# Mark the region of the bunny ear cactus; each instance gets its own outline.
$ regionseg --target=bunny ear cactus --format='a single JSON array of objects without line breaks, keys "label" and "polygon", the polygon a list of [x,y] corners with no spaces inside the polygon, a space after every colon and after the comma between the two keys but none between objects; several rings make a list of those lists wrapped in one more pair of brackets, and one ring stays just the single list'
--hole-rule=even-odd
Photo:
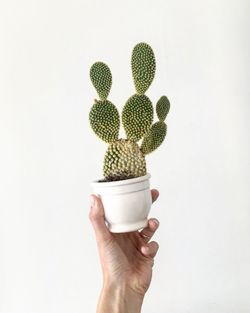
[{"label": "bunny ear cactus", "polygon": [[153,107],[151,102],[149,98],[145,95],[141,95],[135,94],[127,100],[122,112],[122,120],[123,126],[125,130],[127,138],[138,142],[149,129],[153,121]]},{"label": "bunny ear cactus", "polygon": [[101,100],[106,100],[109,94],[111,88],[112,82],[112,76],[111,72],[109,68],[105,63],[101,62],[96,62],[91,66],[90,73],[90,77],[93,84]]},{"label": "bunny ear cactus", "polygon": [[[125,104],[121,116],[123,125],[127,139],[119,139],[120,118],[118,110],[108,98],[112,83],[112,75],[108,66],[102,62],[97,62],[92,65],[90,69],[90,77],[100,99],[95,101],[89,113],[90,125],[97,136],[109,145],[105,154],[103,168],[103,173],[106,181],[113,181],[143,176],[147,174],[145,155],[150,153],[160,146],[166,137],[167,127],[165,120],[170,108],[170,104],[167,96],[162,96],[158,101],[156,105],[156,110],[158,121],[153,124],[154,114],[154,109],[151,101],[145,94],[154,79],[156,65],[154,53],[151,47],[146,43],[142,42],[137,44],[132,51],[131,64],[132,72],[136,93],[130,97]],[[142,139],[141,146],[137,143]]]},{"label": "bunny ear cactus", "polygon": [[151,47],[146,43],[138,43],[133,49],[132,53],[131,64],[133,78],[135,86],[135,88],[138,94],[144,94],[148,89],[152,82],[154,78],[156,67],[156,65],[154,53]]},{"label": "bunny ear cactus", "polygon": [[144,155],[135,141],[124,139],[119,139],[118,141],[112,142],[109,146],[105,155],[103,171],[104,171],[104,177],[109,178],[109,180],[121,180],[121,177],[125,179],[130,178],[146,175],[147,171],[146,170],[146,163]]},{"label": "bunny ear cactus", "polygon": [[148,154],[152,152],[161,145],[165,138],[167,131],[167,126],[164,121],[169,111],[170,107],[170,103],[167,97],[166,96],[162,96],[158,101],[156,105],[156,110],[159,121],[153,124],[146,135],[144,137],[141,145],[141,149],[144,154]]},{"label": "bunny ear cactus", "polygon": [[150,99],[144,94],[148,89],[152,82],[155,74],[155,70],[156,66],[154,53],[151,47],[146,43],[138,43],[133,49],[132,53],[131,62],[132,74],[136,91],[137,93],[130,97],[127,101],[123,109],[122,116],[122,122],[128,139],[138,142],[149,129],[153,121],[153,106]]},{"label": "bunny ear cactus", "polygon": [[109,68],[105,63],[101,62],[97,62],[92,65],[90,72],[90,77],[93,84],[99,96],[100,100],[96,100],[90,112],[89,117],[90,123],[93,130],[102,140],[108,143],[118,139],[119,134],[120,122],[119,114],[117,109],[114,104],[107,100],[111,88],[112,82],[112,76],[111,72]]}]

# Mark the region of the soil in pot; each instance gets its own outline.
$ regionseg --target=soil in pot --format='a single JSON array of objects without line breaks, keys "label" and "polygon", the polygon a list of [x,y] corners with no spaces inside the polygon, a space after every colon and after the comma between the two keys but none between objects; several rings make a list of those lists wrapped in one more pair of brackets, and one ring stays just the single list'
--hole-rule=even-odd
[{"label": "soil in pot", "polygon": [[109,182],[118,181],[125,180],[129,179],[136,178],[135,176],[131,175],[127,176],[129,175],[122,174],[120,175],[116,175],[118,176],[109,177],[107,180],[106,178],[104,179],[98,180],[98,182]]}]

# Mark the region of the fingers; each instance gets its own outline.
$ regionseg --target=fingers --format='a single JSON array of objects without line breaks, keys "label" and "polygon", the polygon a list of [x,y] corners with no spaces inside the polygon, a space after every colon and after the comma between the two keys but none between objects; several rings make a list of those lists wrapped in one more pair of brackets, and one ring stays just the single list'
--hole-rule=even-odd
[{"label": "fingers", "polygon": [[150,241],[155,232],[159,226],[159,221],[155,218],[150,218],[148,222],[148,226],[141,231],[140,234],[140,235],[146,243]]},{"label": "fingers", "polygon": [[159,246],[157,242],[153,241],[151,242],[146,245],[141,247],[141,252],[142,252],[144,256],[151,258],[154,258],[156,255],[159,248]]},{"label": "fingers", "polygon": [[155,202],[157,199],[159,195],[159,191],[155,189],[152,189],[151,192],[152,198],[152,202]]},{"label": "fingers", "polygon": [[[154,218],[155,219],[149,219],[148,224],[148,226],[141,231],[140,234],[140,235],[146,243],[149,242],[159,225],[159,221],[158,220]],[[151,192],[152,198],[152,202],[155,202],[159,196],[159,194],[158,190],[154,189],[152,189]]]},{"label": "fingers", "polygon": [[90,199],[91,205],[89,216],[90,219],[95,232],[96,237],[99,243],[100,242],[105,241],[111,238],[111,235],[105,223],[104,216],[104,210],[103,205],[101,199],[94,195],[91,195]]},{"label": "fingers", "polygon": [[[106,240],[111,238],[111,234],[108,229],[105,223],[104,215],[104,211],[102,202],[100,198],[94,195],[91,195],[91,209],[89,215],[90,219],[96,235],[96,238],[100,241]],[[156,189],[152,189],[151,192],[152,198],[152,202],[156,201],[159,195],[159,193]],[[147,230],[144,235],[147,236],[148,232],[151,236],[150,238],[154,235],[149,232]],[[154,229],[154,225],[149,225],[148,227],[152,230]]]}]

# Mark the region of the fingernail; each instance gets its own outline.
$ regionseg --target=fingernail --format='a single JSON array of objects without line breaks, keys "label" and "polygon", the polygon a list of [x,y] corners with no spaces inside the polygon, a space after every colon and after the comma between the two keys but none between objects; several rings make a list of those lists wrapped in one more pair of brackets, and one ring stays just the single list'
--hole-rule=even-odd
[{"label": "fingernail", "polygon": [[145,254],[146,253],[149,251],[149,247],[145,246],[142,247],[142,248]]},{"label": "fingernail", "polygon": [[154,223],[158,226],[157,227],[159,226],[159,221],[156,219],[154,219]]},{"label": "fingernail", "polygon": [[95,205],[95,200],[94,196],[91,195],[90,198],[90,203],[92,209]]}]

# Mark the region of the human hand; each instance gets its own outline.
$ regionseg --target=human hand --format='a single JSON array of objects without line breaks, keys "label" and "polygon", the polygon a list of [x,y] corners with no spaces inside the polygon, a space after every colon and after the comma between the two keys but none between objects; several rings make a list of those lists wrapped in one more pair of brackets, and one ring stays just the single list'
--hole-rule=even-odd
[{"label": "human hand", "polygon": [[[144,296],[150,284],[152,276],[152,269],[154,262],[154,258],[158,250],[158,243],[154,241],[150,241],[152,237],[159,225],[158,219],[149,219],[148,226],[141,231],[137,231],[126,233],[111,233],[107,227],[104,218],[104,211],[101,199],[94,195],[91,195],[91,208],[89,216],[94,229],[100,258],[103,275],[103,289],[99,303],[99,308],[102,307],[100,312],[106,312],[103,307],[108,307],[103,304],[108,299],[105,295],[109,294],[109,299],[112,294],[115,303],[115,293],[119,299],[121,295],[130,299],[126,302],[134,303],[130,312],[140,312],[140,307]],[[159,194],[157,190],[151,190],[153,203],[157,199]],[[122,312],[121,307],[115,311],[111,303],[108,310],[113,309],[108,313],[117,312]]]}]

